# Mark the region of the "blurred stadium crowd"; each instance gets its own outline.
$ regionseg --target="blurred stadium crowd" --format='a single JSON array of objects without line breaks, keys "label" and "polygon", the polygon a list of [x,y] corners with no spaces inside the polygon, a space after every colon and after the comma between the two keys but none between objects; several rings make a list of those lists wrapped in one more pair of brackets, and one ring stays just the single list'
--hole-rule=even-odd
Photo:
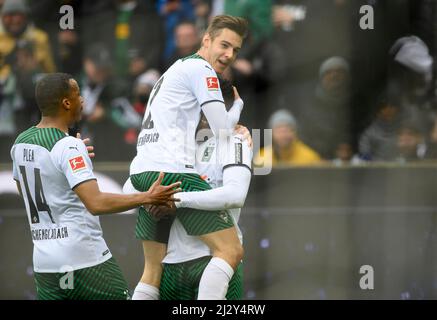
[{"label": "blurred stadium crowd", "polygon": [[[321,163],[352,164],[374,161],[421,161],[437,159],[437,122],[436,77],[437,1],[433,0],[95,0],[0,0],[1,13],[0,44],[0,162],[10,162],[9,150],[17,134],[37,122],[40,116],[34,97],[34,85],[43,73],[58,71],[72,74],[79,82],[85,102],[82,121],[75,130],[81,132],[83,137],[91,137],[96,148],[96,161],[130,161],[135,154],[136,139],[151,89],[160,76],[174,61],[197,51],[201,37],[211,17],[222,13],[245,17],[249,21],[250,33],[234,65],[224,76],[232,80],[246,104],[240,121],[250,129],[273,128],[273,145],[264,147],[254,164],[263,163],[262,155],[272,154],[273,165],[305,165]],[[66,4],[74,8],[74,30],[60,29],[60,7]],[[360,8],[365,4],[373,7],[374,29],[360,29]]]}]

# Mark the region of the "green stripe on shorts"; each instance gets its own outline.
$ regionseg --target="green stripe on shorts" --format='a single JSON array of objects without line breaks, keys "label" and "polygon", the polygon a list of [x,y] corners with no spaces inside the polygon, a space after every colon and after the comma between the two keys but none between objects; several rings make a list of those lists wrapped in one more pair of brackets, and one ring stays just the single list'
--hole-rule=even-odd
[{"label": "green stripe on shorts", "polygon": [[[161,278],[160,293],[160,300],[193,300],[197,299],[199,283],[204,270],[212,257],[208,256],[177,264],[164,264],[163,273]],[[243,296],[243,274],[242,263],[240,263],[230,282],[226,298],[228,300],[241,300]]]},{"label": "green stripe on shorts", "polygon": [[130,300],[130,295],[127,283],[122,274],[121,270],[112,256],[110,259],[98,265],[87,268],[75,270],[71,272],[61,273],[34,273],[37,292],[37,300]]},{"label": "green stripe on shorts", "polygon": [[[178,208],[176,214],[188,234],[193,236],[206,234],[217,231],[223,230],[234,226],[233,220],[227,211],[211,211],[199,210],[188,208]],[[188,192],[210,190],[210,186],[196,174],[180,173],[166,173],[162,182],[163,185],[168,185],[178,181],[182,181],[181,189]],[[143,240],[157,240],[157,234],[156,229],[159,222],[155,219],[144,209],[140,209],[136,229],[136,237]],[[147,191],[160,174],[157,172],[144,172],[130,176],[133,186],[140,191]]]}]

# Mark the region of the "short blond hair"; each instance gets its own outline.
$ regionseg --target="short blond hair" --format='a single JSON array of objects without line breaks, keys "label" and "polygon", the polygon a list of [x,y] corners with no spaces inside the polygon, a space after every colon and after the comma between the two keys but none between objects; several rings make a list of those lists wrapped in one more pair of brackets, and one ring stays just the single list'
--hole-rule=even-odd
[{"label": "short blond hair", "polygon": [[248,23],[246,19],[239,17],[232,16],[228,15],[218,15],[213,18],[207,29],[206,33],[210,35],[211,39],[215,39],[221,31],[226,28],[231,30],[238,34],[243,40],[247,36],[248,30]]}]

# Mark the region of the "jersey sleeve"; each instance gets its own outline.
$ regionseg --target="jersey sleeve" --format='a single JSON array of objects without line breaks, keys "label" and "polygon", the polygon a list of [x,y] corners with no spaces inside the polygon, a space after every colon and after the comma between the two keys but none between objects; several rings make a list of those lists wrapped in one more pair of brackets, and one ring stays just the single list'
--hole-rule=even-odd
[{"label": "jersey sleeve", "polygon": [[201,107],[202,106],[213,101],[224,103],[223,97],[221,92],[219,80],[216,73],[209,64],[205,61],[201,59],[194,59],[188,62],[186,69],[187,70],[186,74],[188,78],[188,84],[191,90],[195,96]]},{"label": "jersey sleeve", "polygon": [[52,157],[57,168],[64,173],[71,188],[73,189],[80,184],[87,181],[96,179],[93,173],[93,169],[91,160],[88,155],[88,152],[84,143],[79,139],[72,137],[68,137],[61,140],[52,150]]},{"label": "jersey sleeve", "polygon": [[19,181],[19,177],[17,169],[15,164],[15,160],[13,155],[15,147],[15,145],[14,145],[11,150],[10,152],[11,158],[13,162],[12,171],[13,175],[13,179],[17,181]]},{"label": "jersey sleeve", "polygon": [[234,135],[227,137],[227,139],[231,139],[231,143],[226,143],[220,142],[219,148],[217,149],[218,157],[223,170],[230,167],[239,166],[246,167],[250,171],[252,171],[252,161],[253,153],[246,140],[243,139],[243,136],[234,134]]}]

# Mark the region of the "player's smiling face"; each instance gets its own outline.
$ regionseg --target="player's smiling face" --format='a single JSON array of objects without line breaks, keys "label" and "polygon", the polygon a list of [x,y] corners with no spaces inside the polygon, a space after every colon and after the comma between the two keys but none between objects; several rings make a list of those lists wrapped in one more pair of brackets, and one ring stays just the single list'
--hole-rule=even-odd
[{"label": "player's smiling face", "polygon": [[229,29],[224,28],[213,40],[209,35],[205,35],[204,42],[204,46],[206,50],[207,54],[206,60],[207,60],[218,74],[222,73],[230,65],[234,62],[240,49],[242,45],[242,38],[235,32]]}]

